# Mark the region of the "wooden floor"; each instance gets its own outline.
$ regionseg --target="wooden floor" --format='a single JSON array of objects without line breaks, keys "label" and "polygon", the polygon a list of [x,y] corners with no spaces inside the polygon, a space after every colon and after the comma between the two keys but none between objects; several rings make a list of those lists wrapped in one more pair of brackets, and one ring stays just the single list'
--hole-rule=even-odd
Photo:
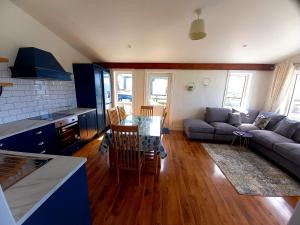
[{"label": "wooden floor", "polygon": [[121,174],[121,182],[117,185],[114,173],[108,168],[107,155],[101,155],[98,151],[100,140],[95,140],[76,153],[77,156],[88,156],[87,168],[91,208],[92,208],[93,225],[134,225],[138,224],[188,225],[196,224],[209,225],[240,225],[247,224],[264,225],[287,224],[297,202],[298,198],[294,197],[267,197],[239,195],[205,151],[198,141],[190,141],[180,132],[172,132],[164,137],[164,143],[168,156],[162,163],[160,174],[156,177],[150,173],[143,173],[140,186],[137,186],[137,179],[135,174]]}]

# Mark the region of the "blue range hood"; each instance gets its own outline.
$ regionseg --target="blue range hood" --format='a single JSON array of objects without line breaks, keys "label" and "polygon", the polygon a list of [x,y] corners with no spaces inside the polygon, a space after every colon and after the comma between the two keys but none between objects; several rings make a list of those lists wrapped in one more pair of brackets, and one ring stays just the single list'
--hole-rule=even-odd
[{"label": "blue range hood", "polygon": [[31,47],[24,48],[19,48],[17,56],[13,67],[10,67],[12,74],[12,78],[36,79],[50,80],[54,80],[71,81],[71,73],[65,71],[58,61],[55,58],[52,54],[46,51],[37,48]]}]

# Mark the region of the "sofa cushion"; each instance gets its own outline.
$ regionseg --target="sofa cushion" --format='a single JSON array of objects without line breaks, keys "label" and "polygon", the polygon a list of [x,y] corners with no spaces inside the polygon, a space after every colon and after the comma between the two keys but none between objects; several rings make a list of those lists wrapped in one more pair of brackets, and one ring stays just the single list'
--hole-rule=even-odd
[{"label": "sofa cushion", "polygon": [[300,127],[298,127],[294,134],[292,138],[295,142],[300,143]]},{"label": "sofa cushion", "polygon": [[263,116],[264,115],[261,115],[257,116],[257,117],[254,122],[254,125],[260,129],[265,129],[269,122],[270,122],[271,118]]},{"label": "sofa cushion", "polygon": [[210,123],[213,122],[227,122],[228,120],[228,115],[231,111],[231,109],[223,108],[217,108],[207,107],[206,110],[206,122]]},{"label": "sofa cushion", "polygon": [[260,112],[258,116],[263,115],[265,117],[271,118],[270,122],[268,124],[265,129],[268,130],[274,130],[278,122],[285,118],[287,116],[277,114],[272,112]]},{"label": "sofa cushion", "polygon": [[249,141],[253,141],[269,149],[272,149],[273,145],[273,144],[280,143],[295,143],[294,141],[283,136],[272,131],[266,130],[251,130],[253,131],[249,131],[249,133],[253,134],[253,138]]},{"label": "sofa cushion", "polygon": [[251,109],[244,111],[236,109],[232,109],[232,112],[239,112],[241,116],[241,122],[244,123],[248,123],[250,124],[254,122],[259,113],[259,111],[257,110],[253,110]]},{"label": "sofa cushion", "polygon": [[292,138],[292,137],[299,126],[299,122],[285,118],[279,122],[274,131],[275,132],[279,134],[288,138]]},{"label": "sofa cushion", "polygon": [[239,130],[246,131],[255,130],[259,130],[259,128],[255,126],[255,125],[251,123],[252,124],[246,123],[244,123],[239,126],[238,127]]},{"label": "sofa cushion", "polygon": [[216,134],[231,135],[234,133],[232,132],[238,130],[238,128],[231,125],[227,123],[219,122],[214,122],[210,124],[215,128],[215,132]]},{"label": "sofa cushion", "polygon": [[214,127],[202,120],[198,119],[187,119],[185,120],[184,121],[184,128],[191,132],[204,133],[214,133]]},{"label": "sofa cushion", "polygon": [[287,159],[292,162],[298,166],[300,166],[300,144],[296,143],[279,143],[274,145],[273,150],[283,157]]},{"label": "sofa cushion", "polygon": [[240,113],[229,113],[228,116],[229,114],[228,119],[228,123],[234,126],[238,126],[241,125],[241,117]]}]

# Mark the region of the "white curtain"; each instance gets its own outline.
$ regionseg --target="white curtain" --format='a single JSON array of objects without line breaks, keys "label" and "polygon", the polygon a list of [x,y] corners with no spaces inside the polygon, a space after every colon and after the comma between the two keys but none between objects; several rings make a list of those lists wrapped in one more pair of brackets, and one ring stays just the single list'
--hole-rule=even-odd
[{"label": "white curtain", "polygon": [[293,88],[295,80],[295,76],[294,74],[295,68],[293,63],[289,61],[286,61],[276,65],[274,72],[274,76],[270,94],[269,97],[266,108],[267,111],[270,111],[286,115],[288,112],[291,99],[292,98]]}]

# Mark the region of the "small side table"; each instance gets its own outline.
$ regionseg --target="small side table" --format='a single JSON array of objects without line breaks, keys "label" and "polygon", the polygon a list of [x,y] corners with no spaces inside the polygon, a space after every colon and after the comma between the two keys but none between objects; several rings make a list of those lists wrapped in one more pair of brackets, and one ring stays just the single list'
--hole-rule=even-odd
[{"label": "small side table", "polygon": [[250,139],[253,137],[253,134],[250,133],[245,131],[234,131],[233,134],[234,135],[231,145],[233,145],[236,140],[237,137],[239,137],[240,148],[244,147],[247,148],[248,148]]}]

